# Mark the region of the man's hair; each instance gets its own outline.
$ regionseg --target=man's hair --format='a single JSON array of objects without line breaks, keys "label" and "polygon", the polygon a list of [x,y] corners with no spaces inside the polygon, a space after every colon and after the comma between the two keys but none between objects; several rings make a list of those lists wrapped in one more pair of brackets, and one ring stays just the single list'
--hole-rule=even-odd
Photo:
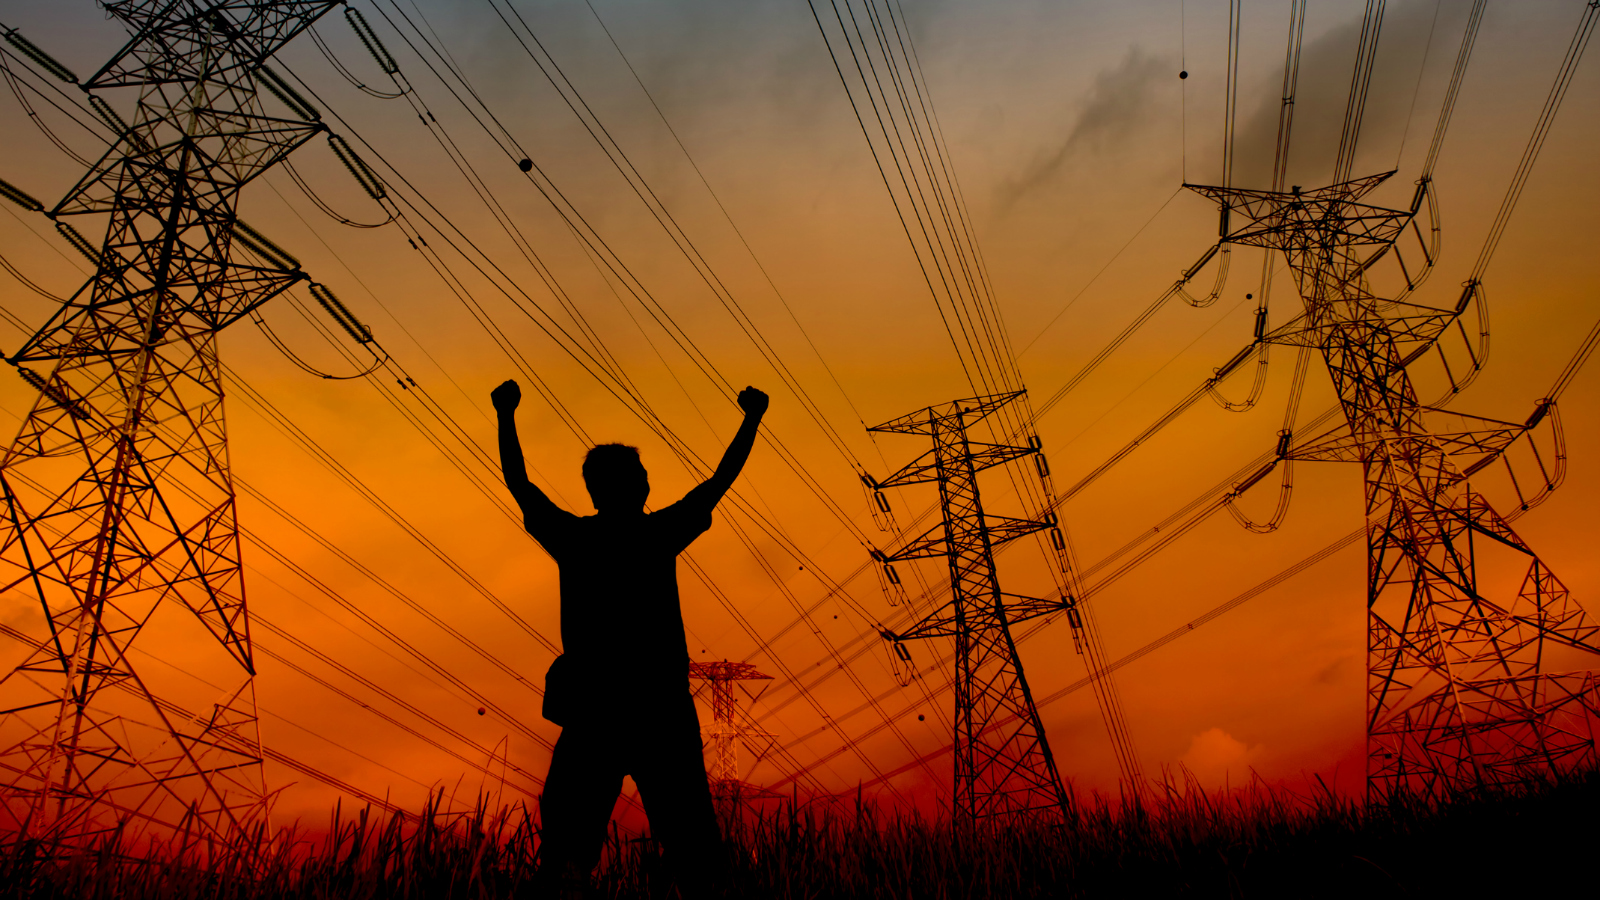
[{"label": "man's hair", "polygon": [[616,482],[618,475],[631,472],[643,468],[638,449],[633,446],[617,443],[608,443],[595,446],[588,451],[582,466],[582,473],[585,481],[592,491],[595,486]]}]

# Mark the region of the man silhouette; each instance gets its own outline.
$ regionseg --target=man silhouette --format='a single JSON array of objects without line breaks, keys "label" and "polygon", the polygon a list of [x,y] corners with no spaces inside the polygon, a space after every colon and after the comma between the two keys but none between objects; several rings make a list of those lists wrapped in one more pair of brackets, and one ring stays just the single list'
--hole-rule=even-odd
[{"label": "man silhouette", "polygon": [[506,381],[490,394],[499,418],[499,442],[504,480],[523,512],[526,529],[559,564],[562,653],[547,674],[543,716],[561,726],[541,800],[540,886],[546,895],[570,895],[582,891],[599,859],[608,822],[626,774],[635,779],[653,833],[679,873],[680,885],[691,890],[717,881],[726,863],[704,768],[698,718],[688,683],[689,659],[676,579],[676,556],[711,525],[711,512],[745,465],[769,399],[764,393],[748,386],[737,397],[745,418],[713,475],[675,504],[648,514],[643,508],[651,488],[636,447],[604,443],[588,451],[582,472],[597,515],[580,517],[558,507],[528,479],[514,417],[522,395],[516,381]]}]

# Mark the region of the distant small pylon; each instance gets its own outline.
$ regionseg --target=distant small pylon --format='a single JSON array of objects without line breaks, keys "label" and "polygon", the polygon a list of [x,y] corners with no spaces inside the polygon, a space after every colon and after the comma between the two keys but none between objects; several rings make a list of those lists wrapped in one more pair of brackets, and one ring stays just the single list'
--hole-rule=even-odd
[{"label": "distant small pylon", "polygon": [[732,689],[734,681],[753,680],[769,680],[773,677],[760,672],[752,664],[724,660],[709,662],[690,662],[690,678],[703,680],[709,689],[713,720],[702,732],[708,737],[713,752],[708,777],[713,791],[718,797],[759,793],[762,789],[740,782],[738,759],[738,744],[753,738],[772,738],[772,734],[737,724],[734,720],[736,702]]}]

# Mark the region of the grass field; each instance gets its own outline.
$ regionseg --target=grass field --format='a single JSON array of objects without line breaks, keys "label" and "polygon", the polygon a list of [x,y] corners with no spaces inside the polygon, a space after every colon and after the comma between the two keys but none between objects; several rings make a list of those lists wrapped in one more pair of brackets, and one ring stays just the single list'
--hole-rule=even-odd
[{"label": "grass field", "polygon": [[[1306,794],[1259,784],[1220,795],[1169,786],[1163,798],[1137,807],[1082,797],[1065,825],[967,831],[914,816],[892,815],[860,802],[777,804],[727,823],[735,863],[725,896],[757,898],[1003,898],[1167,896],[1278,897],[1588,896],[1597,849],[1600,774],[1593,771],[1515,791],[1482,792],[1435,802],[1409,798],[1370,807],[1317,790]],[[36,842],[7,841],[0,856],[0,896],[25,898],[219,898],[417,898],[506,898],[531,896],[538,829],[520,807],[462,817],[430,811],[412,819],[338,814],[315,835],[304,826],[249,843],[261,853],[254,867],[243,855],[169,847],[133,854],[111,841],[91,852],[62,858]],[[675,897],[662,857],[651,842],[613,834],[596,879],[594,897]]]}]

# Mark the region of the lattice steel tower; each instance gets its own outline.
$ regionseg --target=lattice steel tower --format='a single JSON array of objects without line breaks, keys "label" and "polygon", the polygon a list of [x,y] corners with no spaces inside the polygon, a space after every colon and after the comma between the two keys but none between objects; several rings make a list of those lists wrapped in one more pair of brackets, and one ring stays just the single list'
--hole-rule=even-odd
[{"label": "lattice steel tower", "polygon": [[[1434,309],[1406,300],[1422,269],[1435,261],[1430,253],[1407,269],[1396,244],[1419,213],[1429,185],[1422,182],[1410,210],[1385,209],[1359,201],[1393,172],[1310,190],[1282,192],[1190,186],[1222,206],[1222,241],[1284,252],[1305,312],[1264,336],[1267,341],[1321,351],[1346,419],[1335,431],[1309,439],[1288,455],[1293,459],[1359,462],[1364,469],[1368,542],[1368,789],[1374,795],[1401,789],[1442,792],[1483,782],[1505,783],[1594,757],[1588,718],[1600,712],[1594,672],[1546,672],[1546,654],[1556,645],[1600,653],[1596,627],[1538,556],[1467,481],[1549,414],[1552,404],[1544,400],[1526,423],[1514,424],[1447,412],[1421,404],[1407,367],[1429,349],[1469,306],[1480,285],[1469,281],[1456,308]],[[1526,575],[1515,595],[1490,596],[1480,572],[1481,544],[1503,547],[1527,560]],[[1378,297],[1372,290],[1373,265],[1392,253],[1406,286],[1397,299]],[[1434,425],[1440,419],[1453,419],[1453,430]]]},{"label": "lattice steel tower", "polygon": [[[296,108],[297,118],[269,116],[257,100],[256,81],[276,77],[262,67],[270,56],[335,3],[331,1],[129,0],[102,4],[128,26],[134,37],[83,88],[138,87],[138,112],[111,149],[52,211],[52,218],[108,216],[95,276],[8,360],[41,392],[20,433],[0,461],[6,519],[0,526],[0,585],[39,604],[48,634],[42,645],[0,682],[0,768],[5,769],[5,812],[17,830],[83,837],[125,818],[135,827],[182,828],[196,837],[232,837],[264,815],[265,798],[253,679],[254,667],[227,446],[216,333],[305,277],[291,258],[236,222],[239,190],[321,129],[313,110]],[[208,710],[187,718],[148,685],[130,653],[145,630],[172,632],[175,604],[188,608],[210,636],[184,646],[184,659],[227,688]]]},{"label": "lattice steel tower", "polygon": [[772,738],[771,734],[738,724],[735,720],[736,702],[732,687],[736,681],[769,680],[773,677],[765,674],[749,663],[724,661],[690,662],[690,679],[699,679],[705,681],[713,713],[712,724],[704,730],[711,742],[713,763],[708,772],[711,790],[719,798],[761,793],[759,789],[750,788],[742,783],[739,772],[738,746],[751,738]]},{"label": "lattice steel tower", "polygon": [[947,559],[952,590],[949,602],[903,632],[884,635],[895,641],[948,636],[955,641],[954,813],[959,821],[1062,815],[1066,804],[1066,795],[1008,626],[1051,613],[1077,614],[1071,599],[1043,600],[1002,593],[993,554],[998,545],[1056,526],[1055,520],[1014,519],[984,512],[977,479],[979,471],[1039,452],[1038,447],[981,443],[969,439],[969,428],[1026,393],[1017,391],[930,407],[868,430],[931,437],[934,448],[874,487],[878,489],[932,482],[939,486],[942,521],[892,554],[878,554],[881,563],[940,557]]}]

